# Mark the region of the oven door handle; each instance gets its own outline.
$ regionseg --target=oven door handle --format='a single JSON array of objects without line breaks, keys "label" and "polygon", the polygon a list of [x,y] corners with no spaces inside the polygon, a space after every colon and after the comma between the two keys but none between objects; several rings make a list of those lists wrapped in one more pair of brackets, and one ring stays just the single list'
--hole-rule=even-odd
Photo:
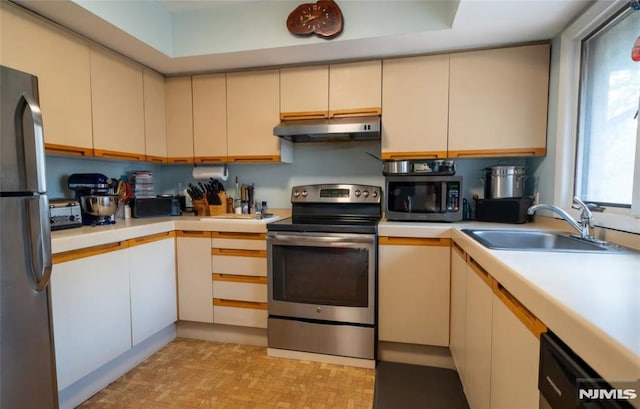
[{"label": "oven door handle", "polygon": [[370,244],[374,243],[373,236],[367,235],[362,235],[345,237],[335,236],[312,236],[290,235],[278,235],[276,236],[270,236],[269,239],[272,240],[272,244],[291,244],[295,245],[322,244]]}]

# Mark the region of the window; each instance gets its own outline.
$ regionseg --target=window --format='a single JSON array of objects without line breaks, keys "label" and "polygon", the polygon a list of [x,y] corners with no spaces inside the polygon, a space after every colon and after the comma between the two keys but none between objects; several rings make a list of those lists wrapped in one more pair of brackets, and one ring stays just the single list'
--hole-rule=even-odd
[{"label": "window", "polygon": [[638,200],[638,189],[639,180],[634,180],[634,174],[640,166],[637,146],[640,133],[637,114],[640,103],[640,62],[632,61],[631,50],[640,34],[640,11],[636,11],[627,6],[582,40],[582,48],[578,135],[574,188],[575,194],[584,201],[594,202],[606,207],[631,208],[634,200]]}]

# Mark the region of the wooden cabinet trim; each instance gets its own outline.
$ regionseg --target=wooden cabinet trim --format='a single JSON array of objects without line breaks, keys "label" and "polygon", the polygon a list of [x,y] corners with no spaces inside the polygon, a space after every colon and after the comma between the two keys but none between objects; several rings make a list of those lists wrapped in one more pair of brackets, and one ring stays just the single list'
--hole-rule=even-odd
[{"label": "wooden cabinet trim", "polygon": [[447,158],[448,156],[446,151],[421,151],[417,152],[383,152],[380,157],[384,160],[394,160],[417,159],[440,159]]},{"label": "wooden cabinet trim", "polygon": [[202,164],[203,163],[224,163],[228,161],[228,158],[225,156],[196,156],[193,158],[193,162],[196,163]]},{"label": "wooden cabinet trim", "polygon": [[122,159],[127,160],[146,161],[146,155],[144,154],[115,151],[97,149],[93,150],[95,157],[107,158],[112,159]]},{"label": "wooden cabinet trim", "polygon": [[136,238],[128,240],[128,247],[132,247],[158,241],[176,237],[176,231],[168,231],[170,232],[165,232]]},{"label": "wooden cabinet trim", "polygon": [[52,256],[52,260],[53,264],[56,264],[70,261],[84,258],[97,255],[115,251],[128,248],[129,244],[128,241],[119,241],[121,242],[110,243],[102,245],[96,246],[54,254]]},{"label": "wooden cabinet trim", "polygon": [[212,248],[211,253],[214,256],[228,256],[249,257],[266,258],[267,254],[266,250],[248,250],[230,249],[226,249]]},{"label": "wooden cabinet trim", "polygon": [[45,143],[45,149],[46,153],[53,154],[59,154],[79,156],[93,156],[93,148],[87,148],[48,143]]},{"label": "wooden cabinet trim", "polygon": [[452,241],[451,244],[453,250],[457,253],[464,259],[466,260],[466,252],[462,249],[463,248],[454,241]]},{"label": "wooden cabinet trim", "polygon": [[229,307],[242,308],[263,310],[267,310],[267,303],[255,302],[244,301],[230,300],[214,298],[213,301],[213,305],[216,306]]},{"label": "wooden cabinet trim", "polygon": [[500,300],[539,340],[541,334],[547,331],[547,327],[532,313],[522,304],[504,287],[496,281],[492,287],[493,291]]},{"label": "wooden cabinet trim", "polygon": [[167,159],[167,163],[172,164],[190,164],[194,162],[194,161],[193,157],[168,157]]},{"label": "wooden cabinet trim", "polygon": [[333,110],[329,112],[329,118],[341,118],[350,117],[373,116],[378,116],[382,115],[382,107],[367,107],[365,108],[360,108],[340,110]]},{"label": "wooden cabinet trim", "polygon": [[266,240],[266,233],[238,232],[216,232],[211,233],[212,238],[225,239],[233,239],[254,240]]},{"label": "wooden cabinet trim", "polygon": [[446,247],[451,245],[451,239],[447,238],[425,238],[403,237],[391,237],[383,236],[379,238],[379,245],[399,245],[422,246],[441,246]]},{"label": "wooden cabinet trim", "polygon": [[493,288],[496,282],[494,278],[480,265],[472,258],[468,257],[467,263],[471,268],[489,287]]},{"label": "wooden cabinet trim", "polygon": [[168,163],[168,159],[165,157],[156,156],[152,155],[146,155],[146,162],[155,163],[159,163],[163,164]]},{"label": "wooden cabinet trim", "polygon": [[302,112],[280,112],[280,120],[295,120],[316,119],[325,119],[329,117],[329,111],[306,111]]},{"label": "wooden cabinet trim", "polygon": [[546,155],[546,147],[533,147],[531,148],[496,149],[478,150],[466,150],[448,151],[448,158],[460,158],[483,157],[500,157],[513,156],[517,157],[522,156],[542,156]]},{"label": "wooden cabinet trim", "polygon": [[184,237],[203,238],[211,238],[211,232],[209,231],[192,231],[178,230],[180,231],[176,231],[176,236],[179,237]]},{"label": "wooden cabinet trim", "polygon": [[234,163],[247,163],[270,162],[281,162],[281,155],[250,155],[246,156],[227,156],[227,162]]},{"label": "wooden cabinet trim", "polygon": [[267,277],[257,276],[249,276],[226,274],[212,273],[212,281],[221,281],[241,283],[258,284],[267,284]]}]

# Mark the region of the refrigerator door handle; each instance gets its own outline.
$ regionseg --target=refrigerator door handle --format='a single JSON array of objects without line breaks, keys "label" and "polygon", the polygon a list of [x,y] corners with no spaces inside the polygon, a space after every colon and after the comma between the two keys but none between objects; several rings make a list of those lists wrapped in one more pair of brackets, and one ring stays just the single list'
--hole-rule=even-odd
[{"label": "refrigerator door handle", "polygon": [[39,292],[44,290],[50,281],[52,270],[51,241],[48,210],[48,200],[46,195],[41,195],[28,201],[28,211],[27,215],[29,230],[29,239],[31,258],[30,267],[33,280],[33,289]]},{"label": "refrigerator door handle", "polygon": [[[42,193],[46,192],[45,160],[44,151],[44,136],[42,116],[40,108],[36,100],[30,94],[22,93],[17,111],[16,128],[23,136],[25,173],[27,178],[27,188],[32,191],[36,191]],[[31,124],[33,128],[33,138],[25,137],[23,126],[23,120],[25,112],[28,107],[31,114]]]}]

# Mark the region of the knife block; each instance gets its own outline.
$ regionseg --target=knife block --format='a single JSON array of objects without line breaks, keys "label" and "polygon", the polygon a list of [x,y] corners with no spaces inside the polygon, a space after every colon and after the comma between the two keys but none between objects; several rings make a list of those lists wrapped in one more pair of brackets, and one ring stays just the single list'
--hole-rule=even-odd
[{"label": "knife block", "polygon": [[226,194],[225,192],[221,192],[217,195],[220,199],[220,205],[208,205],[208,211],[210,216],[225,214],[226,214],[226,208],[227,210],[226,201]]},{"label": "knife block", "polygon": [[192,200],[193,209],[194,209],[196,216],[209,216],[209,207],[206,201],[207,200]]}]

